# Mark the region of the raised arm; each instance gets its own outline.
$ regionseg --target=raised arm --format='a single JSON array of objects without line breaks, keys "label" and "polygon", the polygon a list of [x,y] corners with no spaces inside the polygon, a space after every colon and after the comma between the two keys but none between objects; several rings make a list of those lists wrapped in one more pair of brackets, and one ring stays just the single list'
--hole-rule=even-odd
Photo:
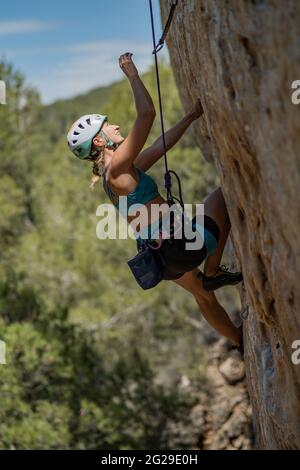
[{"label": "raised arm", "polygon": [[111,163],[111,172],[114,177],[118,176],[130,167],[143,147],[147,139],[155,118],[156,114],[152,99],[139,76],[138,72],[132,61],[130,52],[120,56],[119,62],[122,70],[128,78],[133,91],[137,113],[137,117],[132,129],[126,138],[115,152],[114,157]]},{"label": "raised arm", "polygon": [[[198,118],[202,116],[203,110],[200,100],[198,99],[192,110],[188,113],[173,127],[166,132],[165,133],[165,137],[166,151],[170,150],[179,140],[190,125],[193,122]],[[137,157],[134,163],[135,165],[144,171],[146,171],[164,155],[163,137],[161,135],[152,145],[140,153]]]}]

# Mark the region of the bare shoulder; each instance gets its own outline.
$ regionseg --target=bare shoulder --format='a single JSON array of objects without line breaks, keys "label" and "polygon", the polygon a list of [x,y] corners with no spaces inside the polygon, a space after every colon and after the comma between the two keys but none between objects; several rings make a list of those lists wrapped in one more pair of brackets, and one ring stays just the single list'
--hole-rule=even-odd
[{"label": "bare shoulder", "polygon": [[113,190],[120,194],[127,194],[135,189],[139,179],[138,172],[132,164],[129,168],[125,170],[121,173],[116,176],[111,172],[111,168],[108,169],[106,173],[106,178],[105,178],[107,182]]}]

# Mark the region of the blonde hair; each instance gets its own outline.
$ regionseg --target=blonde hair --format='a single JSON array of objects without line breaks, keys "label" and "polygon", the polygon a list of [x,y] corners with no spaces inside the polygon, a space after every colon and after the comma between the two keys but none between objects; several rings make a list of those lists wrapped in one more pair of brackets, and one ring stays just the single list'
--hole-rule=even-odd
[{"label": "blonde hair", "polygon": [[104,171],[104,164],[103,160],[104,154],[104,147],[102,147],[93,163],[92,174],[93,174],[89,188],[94,189],[95,184],[96,185],[103,175]]}]

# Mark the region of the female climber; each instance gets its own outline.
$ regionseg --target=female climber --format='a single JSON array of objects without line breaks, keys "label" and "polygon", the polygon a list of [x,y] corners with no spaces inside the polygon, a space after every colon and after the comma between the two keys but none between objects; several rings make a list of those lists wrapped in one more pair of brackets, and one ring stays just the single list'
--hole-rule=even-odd
[{"label": "female climber", "polygon": [[[145,226],[141,223],[140,231],[147,230],[151,237],[151,228],[157,223],[150,208],[155,203],[166,207],[166,201],[159,193],[155,181],[145,172],[165,154],[162,137],[156,140],[153,145],[142,151],[154,121],[156,114],[152,100],[140,77],[137,69],[132,60],[132,53],[124,53],[119,58],[119,66],[129,80],[134,96],[137,114],[133,127],[126,138],[121,135],[119,126],[108,121],[106,116],[95,114],[82,116],[72,126],[67,135],[69,148],[80,160],[90,160],[93,164],[92,187],[102,176],[104,190],[118,209],[120,195],[127,197],[127,207],[138,202],[146,207],[148,218]],[[242,274],[238,272],[233,273],[219,266],[231,225],[221,189],[217,188],[204,199],[204,242],[199,250],[186,250],[182,239],[175,239],[171,235],[172,243],[167,239],[154,238],[165,261],[163,279],[172,280],[193,295],[204,317],[212,327],[231,341],[240,351],[242,347],[242,329],[235,326],[216,298],[214,290],[226,285],[234,285],[242,280]],[[165,134],[165,142],[167,151],[173,147],[191,123],[203,115],[203,110],[199,99],[192,110],[176,125]],[[129,224],[134,221],[135,216],[127,213],[126,217]],[[203,274],[197,267],[204,261]]]}]

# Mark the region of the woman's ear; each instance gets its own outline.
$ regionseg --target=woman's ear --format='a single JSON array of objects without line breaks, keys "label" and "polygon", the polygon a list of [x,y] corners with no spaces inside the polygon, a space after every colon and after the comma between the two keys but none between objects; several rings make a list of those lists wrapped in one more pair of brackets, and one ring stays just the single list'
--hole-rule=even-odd
[{"label": "woman's ear", "polygon": [[93,139],[93,144],[97,147],[101,147],[105,145],[105,143],[103,139],[101,137],[95,136]]}]

